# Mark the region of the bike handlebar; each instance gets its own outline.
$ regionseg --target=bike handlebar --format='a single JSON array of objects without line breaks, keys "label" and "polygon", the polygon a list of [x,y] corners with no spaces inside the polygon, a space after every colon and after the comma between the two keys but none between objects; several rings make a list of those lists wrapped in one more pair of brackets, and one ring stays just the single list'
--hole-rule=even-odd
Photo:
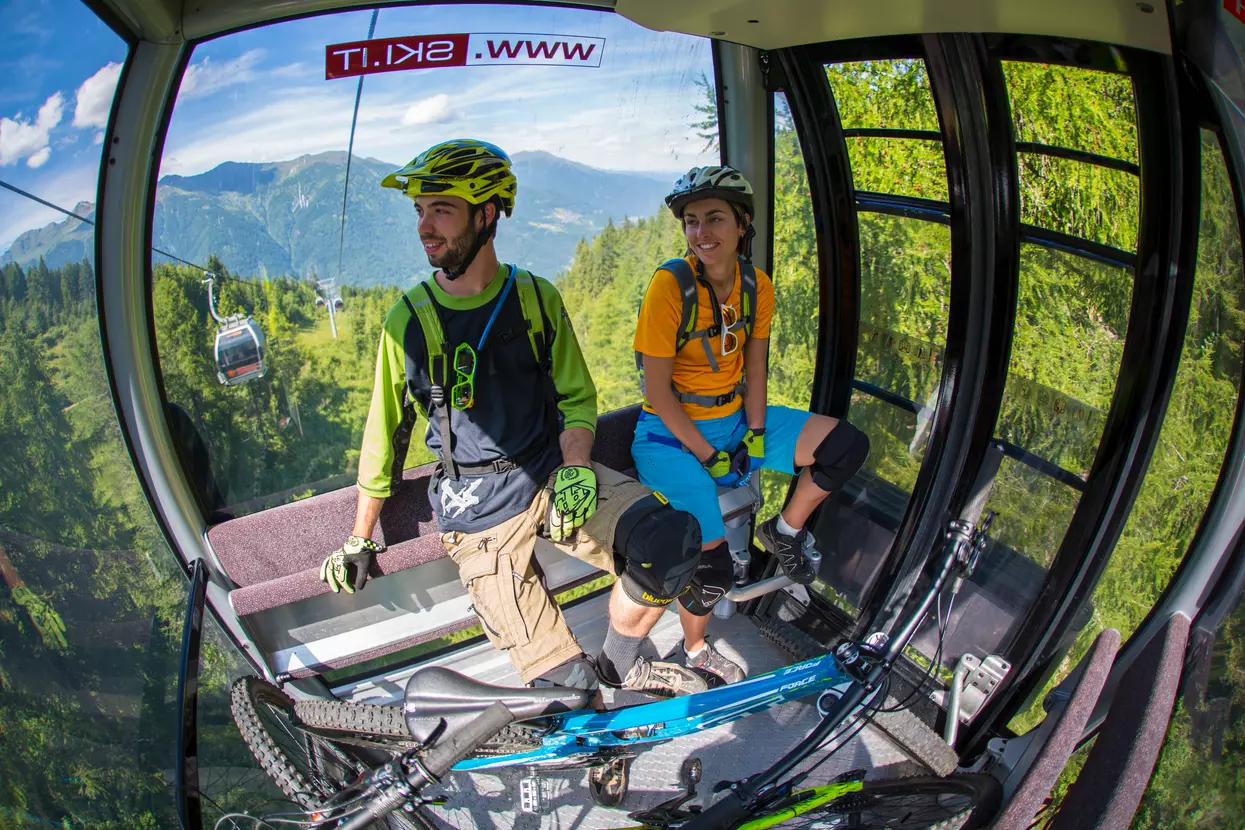
[{"label": "bike handlebar", "polygon": [[436,783],[456,764],[485,742],[496,735],[514,720],[514,714],[500,701],[496,701],[466,726],[452,734],[446,735],[420,759],[414,763],[405,783],[390,779],[368,803],[339,825],[335,830],[361,830],[396,809],[430,783]]}]

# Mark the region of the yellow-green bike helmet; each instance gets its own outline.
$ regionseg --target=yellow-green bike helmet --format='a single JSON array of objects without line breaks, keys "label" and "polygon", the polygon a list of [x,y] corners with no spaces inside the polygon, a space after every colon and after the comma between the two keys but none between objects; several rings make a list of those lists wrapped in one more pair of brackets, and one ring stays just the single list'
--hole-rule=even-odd
[{"label": "yellow-green bike helmet", "polygon": [[482,205],[496,196],[505,215],[509,217],[513,210],[517,189],[517,180],[511,169],[511,161],[507,154],[495,145],[474,139],[455,139],[435,145],[426,150],[401,169],[386,176],[382,181],[382,186],[401,190],[412,199],[424,195],[442,194],[459,197],[474,205]]}]

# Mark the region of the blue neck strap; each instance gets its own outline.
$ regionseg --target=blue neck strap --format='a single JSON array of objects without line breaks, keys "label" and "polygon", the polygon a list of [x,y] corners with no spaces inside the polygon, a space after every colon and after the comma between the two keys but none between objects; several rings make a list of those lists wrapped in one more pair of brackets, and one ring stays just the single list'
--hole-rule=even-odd
[{"label": "blue neck strap", "polygon": [[478,345],[476,349],[477,353],[481,353],[493,325],[510,291],[511,287],[515,280],[515,274],[516,270],[515,266],[511,263],[506,280],[497,302],[489,318],[483,331]]}]

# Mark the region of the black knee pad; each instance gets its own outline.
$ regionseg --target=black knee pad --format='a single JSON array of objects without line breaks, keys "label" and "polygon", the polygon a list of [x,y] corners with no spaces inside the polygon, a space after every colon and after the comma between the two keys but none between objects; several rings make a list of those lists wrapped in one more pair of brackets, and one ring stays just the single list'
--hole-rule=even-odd
[{"label": "black knee pad", "polygon": [[680,604],[688,611],[696,616],[704,616],[710,613],[713,607],[730,591],[734,584],[734,570],[727,543],[723,542],[711,549],[702,551],[699,564],[693,574],[688,590],[679,597]]},{"label": "black knee pad", "polygon": [[620,516],[615,532],[614,543],[615,557],[621,560],[620,579],[628,597],[643,605],[661,607],[667,605],[687,589],[700,559],[701,536],[699,524],[691,514],[674,509],[653,494],[636,502]]},{"label": "black knee pad", "polygon": [[580,654],[547,671],[527,684],[530,688],[538,688],[556,686],[581,689],[590,692],[595,692],[599,686],[599,679],[594,661],[585,654]]},{"label": "black knee pad", "polygon": [[814,451],[814,462],[810,468],[812,480],[821,490],[836,491],[854,476],[868,458],[870,444],[867,436],[847,420],[841,420]]}]

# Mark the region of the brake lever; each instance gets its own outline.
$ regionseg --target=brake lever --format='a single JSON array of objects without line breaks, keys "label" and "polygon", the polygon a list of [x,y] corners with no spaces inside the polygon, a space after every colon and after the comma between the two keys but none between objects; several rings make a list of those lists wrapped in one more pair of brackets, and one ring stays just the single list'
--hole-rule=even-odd
[{"label": "brake lever", "polygon": [[979,527],[973,531],[970,549],[965,567],[964,576],[970,576],[975,570],[985,549],[988,540],[987,535],[988,530],[997,514],[992,510],[987,512]]}]

